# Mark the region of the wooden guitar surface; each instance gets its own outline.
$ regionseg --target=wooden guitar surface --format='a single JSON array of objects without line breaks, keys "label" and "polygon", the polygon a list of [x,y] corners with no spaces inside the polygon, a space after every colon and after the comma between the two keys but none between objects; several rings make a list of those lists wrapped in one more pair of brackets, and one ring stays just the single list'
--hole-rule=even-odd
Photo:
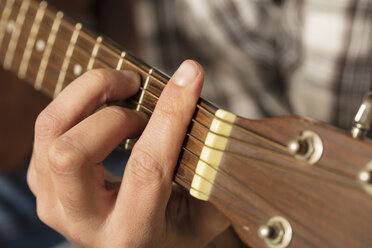
[{"label": "wooden guitar surface", "polygon": [[[241,239],[248,245],[255,247],[281,248],[290,247],[371,247],[372,237],[369,231],[372,225],[372,144],[367,140],[355,139],[350,134],[327,125],[295,116],[284,116],[260,120],[249,120],[218,108],[200,98],[184,141],[175,172],[174,181],[189,191],[192,196],[211,203],[229,218]],[[23,76],[35,89],[44,93],[51,98],[56,96],[73,80],[86,71],[97,68],[105,68],[136,71],[142,79],[140,91],[126,102],[128,106],[151,115],[162,92],[170,77],[148,65],[104,37],[94,34],[80,23],[73,21],[60,12],[46,6],[46,2],[11,0],[0,0],[0,7],[7,9],[4,19],[12,21],[26,17],[29,21],[10,27],[5,34],[0,47],[4,66],[16,74]],[[126,141],[124,146],[129,149],[133,143]],[[47,46],[37,47],[37,40]],[[40,30],[32,34],[31,30]],[[31,121],[35,116],[28,116]],[[14,85],[8,86],[10,91]]]},{"label": "wooden guitar surface", "polygon": [[[0,66],[0,152],[0,172],[5,173],[10,173],[15,172],[26,165],[27,161],[30,156],[32,145],[34,123],[38,114],[50,102],[50,98],[40,92],[35,91],[33,87],[23,81],[18,79],[14,74],[4,70]],[[91,1],[87,0],[77,0],[73,1],[57,0],[47,1],[76,19],[86,23],[88,18],[88,11],[92,12],[95,11],[94,23],[96,24],[98,29],[102,30],[110,37],[130,48],[131,51],[138,51],[138,44],[134,38],[135,31],[133,26],[130,8],[131,1],[111,0],[105,1],[101,0],[97,1],[96,6],[97,9],[91,8]],[[112,23],[125,23],[125,29],[120,25],[112,25]],[[118,31],[123,29],[123,33]]]}]

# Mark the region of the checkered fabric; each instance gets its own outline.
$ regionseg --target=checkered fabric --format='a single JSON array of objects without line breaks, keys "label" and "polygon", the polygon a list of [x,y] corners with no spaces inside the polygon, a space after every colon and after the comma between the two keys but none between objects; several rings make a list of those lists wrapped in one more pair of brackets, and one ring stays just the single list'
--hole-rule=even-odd
[{"label": "checkered fabric", "polygon": [[159,67],[167,73],[172,73],[183,59],[192,58],[198,60],[206,70],[206,83],[203,93],[204,97],[222,107],[249,118],[258,118],[292,113],[330,123],[345,129],[350,128],[355,114],[364,94],[370,89],[372,80],[372,0],[286,0],[280,1],[260,0],[137,0],[137,23],[145,49],[145,60]]}]

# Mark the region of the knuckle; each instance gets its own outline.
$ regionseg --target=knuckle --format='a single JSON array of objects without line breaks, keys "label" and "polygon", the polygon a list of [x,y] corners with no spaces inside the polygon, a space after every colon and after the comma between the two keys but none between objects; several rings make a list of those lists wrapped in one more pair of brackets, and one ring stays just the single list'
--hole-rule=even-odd
[{"label": "knuckle", "polygon": [[40,204],[36,204],[38,205],[36,209],[36,213],[38,217],[43,223],[47,224],[48,220],[48,217],[46,213],[45,208],[41,207]]},{"label": "knuckle", "polygon": [[124,123],[128,122],[129,118],[127,111],[127,110],[118,106],[109,106],[104,109],[105,113],[111,117],[117,118],[120,122],[124,122]]},{"label": "knuckle", "polygon": [[156,184],[162,182],[164,177],[164,173],[162,165],[159,160],[154,157],[154,155],[143,149],[135,147],[132,154],[131,159],[131,166],[129,166],[130,173],[134,175],[135,180],[137,180],[141,183],[149,183],[153,182]]},{"label": "knuckle", "polygon": [[179,116],[184,112],[185,102],[184,96],[182,92],[182,91],[175,87],[169,87],[164,90],[164,92],[166,97],[160,97],[158,104],[156,106],[156,110],[158,115],[167,120],[169,120],[174,119],[177,115]]},{"label": "knuckle", "polygon": [[36,120],[35,125],[35,137],[38,139],[45,139],[53,137],[58,133],[58,119],[52,114],[48,111],[44,109],[39,115]]},{"label": "knuckle", "polygon": [[84,77],[89,81],[94,83],[101,84],[99,85],[105,84],[110,81],[111,76],[112,78],[111,72],[105,69],[93,69],[85,73]]},{"label": "knuckle", "polygon": [[36,203],[37,207],[36,208],[36,213],[38,218],[44,223],[50,227],[57,230],[59,229],[59,219],[57,214],[56,213],[54,204],[51,205],[50,202],[45,202],[45,200],[41,200],[38,198],[37,197]]},{"label": "knuckle", "polygon": [[113,72],[107,69],[94,69],[89,71],[84,74],[84,80],[88,82],[89,82],[91,88],[96,90],[102,94],[102,102],[104,102],[108,99],[108,95],[112,92],[114,91],[112,81],[114,80],[114,76]]},{"label": "knuckle", "polygon": [[[75,242],[76,243],[81,244],[82,237],[81,233],[81,229],[77,228],[77,227],[76,223],[71,223],[71,225],[69,225],[69,229],[67,231],[67,235],[69,238],[69,240],[71,240]],[[90,238],[92,238],[91,236]]]},{"label": "knuckle", "polygon": [[51,209],[49,209],[47,205],[42,201],[37,198],[37,202],[36,213],[39,219],[44,223],[50,225],[51,223],[51,219],[50,221],[51,215]]},{"label": "knuckle", "polygon": [[[169,121],[173,118],[177,111],[176,112],[176,107],[174,103],[175,102],[170,101],[166,101],[159,102],[161,103],[156,106],[157,112],[157,113],[163,120],[168,121]],[[167,123],[169,122],[165,122]]]},{"label": "knuckle", "polygon": [[35,196],[36,193],[36,186],[37,178],[36,173],[33,166],[30,164],[29,168],[28,168],[26,177],[27,183],[31,191]]},{"label": "knuckle", "polygon": [[62,175],[66,175],[73,174],[78,168],[80,161],[81,163],[82,152],[78,149],[76,145],[74,145],[74,141],[70,137],[66,135],[56,140],[55,140],[49,149],[49,164],[51,169],[53,173]]}]

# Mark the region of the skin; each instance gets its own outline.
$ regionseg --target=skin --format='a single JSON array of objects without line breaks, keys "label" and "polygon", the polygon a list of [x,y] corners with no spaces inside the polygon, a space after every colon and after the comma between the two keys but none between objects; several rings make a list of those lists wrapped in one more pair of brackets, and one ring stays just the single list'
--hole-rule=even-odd
[{"label": "skin", "polygon": [[[74,81],[39,115],[35,127],[35,137],[33,154],[28,173],[28,183],[37,200],[37,213],[41,220],[62,234],[75,244],[86,247],[204,247],[229,227],[230,222],[208,203],[199,201],[189,196],[187,192],[172,184],[172,177],[185,134],[195,108],[203,83],[204,74],[200,65],[193,61],[185,61],[177,71],[163,91],[153,114],[149,120],[145,115],[132,110],[111,106],[98,110],[104,103],[128,98],[136,93],[139,87],[139,76],[129,71],[97,70],[90,71]],[[121,183],[114,183],[109,181],[102,165],[103,159],[118,145],[125,139],[140,136],[129,160]]]}]

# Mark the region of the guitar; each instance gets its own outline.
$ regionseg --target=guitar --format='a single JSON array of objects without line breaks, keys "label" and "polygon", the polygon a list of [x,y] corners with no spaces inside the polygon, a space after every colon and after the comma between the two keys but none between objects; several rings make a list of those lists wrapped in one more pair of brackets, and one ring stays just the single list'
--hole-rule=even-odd
[{"label": "guitar", "polygon": [[[210,202],[229,218],[240,238],[247,244],[254,247],[369,247],[372,241],[369,230],[372,226],[372,197],[371,193],[372,145],[367,141],[354,137],[363,133],[365,115],[369,109],[367,102],[360,112],[353,136],[335,128],[295,116],[286,116],[257,120],[246,119],[224,110],[219,109],[200,98],[183,144],[173,180],[191,193],[196,198]],[[96,68],[107,68],[132,70],[140,74],[142,81],[140,92],[125,103],[129,106],[150,116],[169,77],[124,51],[112,42],[85,29],[80,23],[76,23],[48,6],[46,2],[39,2],[32,0],[0,0],[0,50],[3,67],[29,83],[37,90],[52,98],[59,94],[65,86],[86,71]],[[133,145],[133,141],[127,140],[123,145],[129,150]]]}]

